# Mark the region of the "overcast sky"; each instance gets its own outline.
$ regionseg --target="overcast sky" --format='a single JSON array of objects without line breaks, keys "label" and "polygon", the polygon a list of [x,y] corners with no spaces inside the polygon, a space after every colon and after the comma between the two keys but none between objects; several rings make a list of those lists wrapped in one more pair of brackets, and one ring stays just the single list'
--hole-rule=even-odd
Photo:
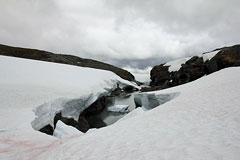
[{"label": "overcast sky", "polygon": [[185,56],[194,55],[220,47],[236,44],[240,42],[240,0],[0,0],[0,43],[16,46],[42,49],[58,53],[73,54],[82,57],[95,59],[114,64],[121,67],[131,66],[129,67],[143,68],[170,60]]}]

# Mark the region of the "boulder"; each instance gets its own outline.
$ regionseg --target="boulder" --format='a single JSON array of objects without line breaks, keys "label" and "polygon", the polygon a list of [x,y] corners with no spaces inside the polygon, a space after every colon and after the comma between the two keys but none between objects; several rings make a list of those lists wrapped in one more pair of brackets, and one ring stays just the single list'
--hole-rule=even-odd
[{"label": "boulder", "polygon": [[212,73],[219,70],[227,67],[238,66],[239,66],[240,62],[240,45],[236,45],[231,47],[226,47],[222,49],[219,53],[210,60],[207,66],[208,66],[208,72],[211,73]]},{"label": "boulder", "polygon": [[184,64],[182,66],[178,72],[177,70],[177,75],[176,79],[178,80],[178,83],[173,85],[177,85],[187,83],[187,82],[195,80],[205,75],[207,72],[206,66],[204,60],[203,62],[203,57],[202,57],[195,56],[190,59]]},{"label": "boulder", "polygon": [[45,126],[38,131],[45,133],[49,135],[53,135],[54,130],[52,126],[49,124]]},{"label": "boulder", "polygon": [[168,70],[169,66],[164,66],[164,64],[160,64],[162,65],[154,66],[152,69],[150,73],[151,82],[150,85],[153,86],[163,86],[166,81],[170,81],[171,79],[171,75],[169,71]]},{"label": "boulder", "polygon": [[103,96],[100,98],[92,104],[80,114],[78,121],[78,122],[82,122],[84,125],[84,123],[86,120],[89,126],[89,128],[87,129],[94,128],[98,128],[105,127],[106,125],[103,121],[100,116],[100,113],[106,108],[107,104],[111,103],[111,99],[105,96]]}]

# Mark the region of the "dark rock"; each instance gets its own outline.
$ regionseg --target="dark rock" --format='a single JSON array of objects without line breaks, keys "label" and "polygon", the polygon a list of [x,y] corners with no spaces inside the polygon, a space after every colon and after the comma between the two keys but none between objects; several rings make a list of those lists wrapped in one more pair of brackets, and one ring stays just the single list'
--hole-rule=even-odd
[{"label": "dark rock", "polygon": [[132,92],[138,91],[138,89],[130,85],[128,85],[122,88],[122,90],[126,93],[134,93]]},{"label": "dark rock", "polygon": [[106,70],[110,71],[116,74],[122,78],[126,80],[133,81],[135,82],[135,79],[133,75],[129,72],[125,70],[106,63],[90,59],[86,59],[71,55],[57,54],[41,50],[23,48],[13,47],[5,45],[0,45],[0,55],[10,56],[22,58],[51,62],[58,63],[66,64],[84,67]]},{"label": "dark rock", "polygon": [[159,86],[164,85],[165,81],[169,80],[168,81],[171,79],[171,76],[168,70],[169,66],[164,66],[164,64],[162,64],[158,66],[154,66],[151,71],[150,74],[151,78],[151,82],[150,85],[153,86]]},{"label": "dark rock", "polygon": [[94,114],[98,114],[99,112],[103,111],[107,104],[110,103],[110,99],[108,97],[104,96],[101,97],[92,104],[86,109],[81,113],[81,116],[87,117]]},{"label": "dark rock", "polygon": [[106,125],[101,119],[99,116],[100,114],[105,108],[108,103],[110,103],[110,101],[107,96],[102,96],[92,104],[79,115],[78,121],[77,121],[72,118],[63,117],[61,113],[61,112],[56,114],[54,118],[54,129],[56,126],[56,124],[58,120],[60,120],[67,125],[74,127],[82,132],[86,132],[91,128],[98,128],[106,126]]},{"label": "dark rock", "polygon": [[197,79],[203,76],[207,73],[207,69],[202,57],[194,56],[185,63],[184,67],[181,67],[177,74],[178,84],[183,84]]},{"label": "dark rock", "polygon": [[111,102],[110,98],[106,97],[107,96],[103,96],[100,98],[92,104],[80,114],[78,121],[79,122],[84,122],[84,120],[88,122],[89,128],[98,128],[106,126],[106,125],[103,121],[100,116],[99,116],[102,111],[106,108],[107,104],[111,103]]},{"label": "dark rock", "polygon": [[38,131],[45,133],[49,135],[53,135],[53,131],[54,131],[53,127],[49,124],[45,126]]},{"label": "dark rock", "polygon": [[209,73],[212,73],[221,69],[234,66],[238,66],[240,59],[240,45],[236,45],[231,47],[226,47],[223,49],[209,61],[208,68]]},{"label": "dark rock", "polygon": [[80,131],[83,132],[85,132],[90,128],[88,123],[87,120],[81,117],[78,121],[76,121],[72,118],[70,118],[62,117],[61,111],[60,113],[57,113],[54,118],[54,129],[56,126],[56,124],[58,120],[60,120],[67,125],[74,127]]},{"label": "dark rock", "polygon": [[205,63],[202,57],[194,56],[185,63],[181,65],[181,68],[177,71],[173,72],[169,72],[168,70],[168,66],[164,66],[164,64],[158,65],[159,66],[154,66],[150,73],[151,77],[151,80],[150,87],[146,88],[142,88],[141,91],[149,91],[159,89],[163,89],[175,86],[193,81],[203,76],[214,72],[227,67],[240,66],[240,45],[236,45],[231,47],[226,47],[214,50],[215,51],[219,51],[212,59],[208,60]]},{"label": "dark rock", "polygon": [[163,89],[165,89],[160,86],[150,86],[148,87],[142,87],[140,91],[141,92],[147,92],[159,90]]},{"label": "dark rock", "polygon": [[240,60],[236,61],[233,65],[234,66],[240,66]]}]

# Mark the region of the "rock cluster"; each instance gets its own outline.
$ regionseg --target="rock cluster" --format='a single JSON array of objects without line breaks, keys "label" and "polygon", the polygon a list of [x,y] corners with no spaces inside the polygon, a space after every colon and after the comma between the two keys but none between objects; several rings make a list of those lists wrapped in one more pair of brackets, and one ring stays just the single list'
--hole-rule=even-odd
[{"label": "rock cluster", "polygon": [[236,45],[234,46],[217,49],[214,51],[218,51],[218,52],[214,57],[209,60],[204,61],[202,57],[195,56],[189,59],[186,63],[182,64],[180,69],[177,71],[169,72],[169,66],[165,66],[164,64],[161,64],[157,66],[154,66],[150,73],[151,79],[151,88],[148,88],[142,89],[147,91],[157,89],[162,89],[171,87],[186,83],[197,79],[205,75],[210,74],[217,71],[222,69],[228,67],[240,66],[240,45]]}]

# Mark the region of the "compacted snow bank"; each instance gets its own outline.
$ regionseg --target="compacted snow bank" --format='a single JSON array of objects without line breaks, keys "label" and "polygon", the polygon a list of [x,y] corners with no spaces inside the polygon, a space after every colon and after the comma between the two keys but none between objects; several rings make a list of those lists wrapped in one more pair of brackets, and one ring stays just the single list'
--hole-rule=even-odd
[{"label": "compacted snow bank", "polygon": [[30,123],[35,117],[32,110],[36,107],[46,102],[63,97],[68,98],[76,98],[91,93],[95,94],[106,91],[102,88],[110,88],[113,79],[126,83],[113,74],[109,72],[63,65],[12,58],[0,56],[0,73],[1,73],[0,82],[0,159],[14,160],[16,159],[27,160],[31,159],[46,160],[50,160],[54,159],[59,160],[69,159],[88,160],[117,160],[124,159],[129,160],[136,159],[143,160],[147,159],[156,160],[168,160],[177,159],[188,160],[196,160],[200,159],[209,160],[238,160],[240,156],[240,110],[239,106],[240,102],[239,96],[240,92],[240,68],[228,68],[204,77],[193,82],[177,87],[149,93],[149,94],[162,99],[161,103],[153,109],[148,111],[144,111],[140,108],[135,109],[124,118],[110,126],[104,128],[93,130],[84,134],[68,130],[68,126],[58,124],[56,132],[59,137],[70,136],[66,138],[61,139],[38,132],[33,130]]},{"label": "compacted snow bank", "polygon": [[[116,83],[128,85],[135,85],[120,78],[111,72],[94,69],[77,67],[68,65],[37,61],[10,57],[0,56],[0,159],[28,159],[37,153],[47,149],[43,147],[49,148],[55,142],[56,138],[44,134],[34,130],[32,126],[37,130],[49,122],[52,123],[55,113],[62,109],[63,115],[77,117],[76,110],[78,109],[82,110],[97,99],[102,94],[107,92],[116,86]],[[35,147],[42,147],[42,149],[31,151]],[[75,107],[82,103],[82,108]],[[79,101],[73,101],[77,99]]]},{"label": "compacted snow bank", "polygon": [[228,68],[215,73],[190,83],[180,86],[160,91],[154,92],[156,94],[182,93],[170,101],[156,108],[146,112],[140,111],[138,115],[124,119],[108,127],[100,129],[80,137],[75,137],[71,139],[63,139],[61,144],[54,145],[47,151],[35,158],[40,159],[56,159],[60,160],[65,159],[88,159],[92,160],[97,159],[101,160],[112,159],[130,159],[128,160],[137,159],[143,160],[147,159],[158,160],[164,159],[165,160],[179,159],[184,160],[189,159],[200,160],[217,160],[221,159],[226,160],[238,160],[240,156],[240,110],[239,106],[240,82],[240,68]]}]

